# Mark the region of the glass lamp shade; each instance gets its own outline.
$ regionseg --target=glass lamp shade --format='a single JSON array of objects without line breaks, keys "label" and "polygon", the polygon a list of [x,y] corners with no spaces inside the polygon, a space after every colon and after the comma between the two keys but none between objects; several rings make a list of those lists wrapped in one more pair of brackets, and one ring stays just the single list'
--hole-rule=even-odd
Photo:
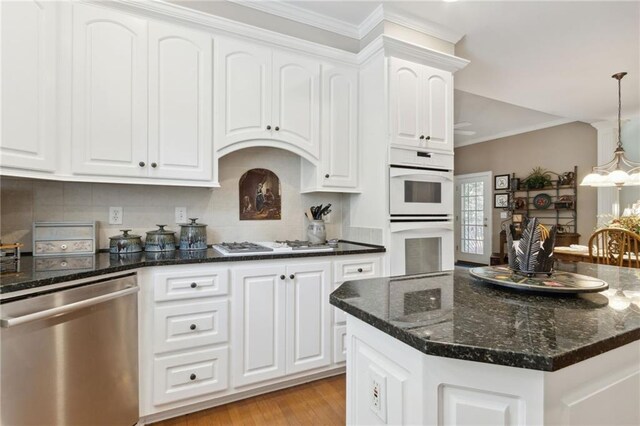
[{"label": "glass lamp shade", "polygon": [[636,172],[629,175],[629,179],[627,181],[624,185],[625,186],[640,186],[640,172]]},{"label": "glass lamp shade", "polygon": [[601,182],[602,182],[602,175],[593,172],[585,176],[580,184],[582,186],[597,186],[595,185]]},{"label": "glass lamp shade", "polygon": [[630,181],[630,177],[628,173],[622,170],[617,169],[611,172],[605,177],[606,181],[613,184],[617,186],[621,186]]}]

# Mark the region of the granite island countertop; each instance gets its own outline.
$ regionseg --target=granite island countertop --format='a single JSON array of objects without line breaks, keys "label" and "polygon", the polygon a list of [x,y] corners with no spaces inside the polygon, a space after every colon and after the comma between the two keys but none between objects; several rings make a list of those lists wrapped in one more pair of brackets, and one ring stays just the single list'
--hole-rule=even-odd
[{"label": "granite island countertop", "polygon": [[[311,252],[290,252],[264,255],[250,254],[238,256],[225,256],[212,248],[197,251],[143,252],[119,255],[114,255],[107,253],[99,253],[87,256],[44,256],[38,257],[22,256],[19,262],[20,272],[1,273],[0,278],[0,294],[5,298],[10,297],[8,293],[48,286],[59,283],[152,266],[176,265],[201,263],[229,262],[280,259],[381,253],[385,252],[385,248],[381,246],[345,241],[340,241],[333,251]],[[71,262],[76,266],[69,270]]]},{"label": "granite island countertop", "polygon": [[601,278],[609,283],[610,288],[604,292],[579,295],[556,295],[525,292],[496,286],[473,279],[466,268],[458,268],[454,271],[422,275],[372,279],[346,282],[331,294],[330,301],[332,305],[426,354],[430,355],[545,371],[555,371],[640,339],[640,269],[626,268],[583,263],[559,264],[558,269]]}]

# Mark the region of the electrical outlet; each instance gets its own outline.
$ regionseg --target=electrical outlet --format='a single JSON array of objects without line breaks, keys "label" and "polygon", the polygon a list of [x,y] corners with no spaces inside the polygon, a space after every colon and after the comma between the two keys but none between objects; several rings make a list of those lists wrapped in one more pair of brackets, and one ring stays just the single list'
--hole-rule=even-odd
[{"label": "electrical outlet", "polygon": [[175,207],[175,223],[178,224],[182,224],[187,223],[187,208],[185,207]]},{"label": "electrical outlet", "polygon": [[108,223],[110,224],[114,224],[118,225],[123,223],[123,208],[121,207],[110,207],[109,210],[109,218]]},{"label": "electrical outlet", "polygon": [[507,219],[508,217],[508,212],[504,211],[502,212],[500,212],[500,218],[503,219]]},{"label": "electrical outlet", "polygon": [[370,366],[369,369],[369,378],[370,382],[369,387],[369,393],[370,409],[386,424],[386,378],[381,374]]}]

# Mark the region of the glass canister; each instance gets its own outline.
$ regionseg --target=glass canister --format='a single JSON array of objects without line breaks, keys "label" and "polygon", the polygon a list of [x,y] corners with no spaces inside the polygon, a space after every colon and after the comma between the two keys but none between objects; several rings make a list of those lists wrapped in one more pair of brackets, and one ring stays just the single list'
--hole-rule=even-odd
[{"label": "glass canister", "polygon": [[147,232],[145,242],[145,251],[150,252],[157,252],[172,251],[176,249],[175,238],[175,233],[172,231],[163,229],[167,225],[156,225],[159,229]]},{"label": "glass canister", "polygon": [[326,243],[326,229],[324,220],[319,220],[311,220],[307,228],[307,237],[310,243]]},{"label": "glass canister", "polygon": [[207,243],[206,224],[201,224],[197,223],[197,218],[189,218],[190,223],[180,225],[181,229],[180,236],[180,250],[203,250],[207,249]]},{"label": "glass canister", "polygon": [[141,237],[138,235],[129,234],[130,229],[123,229],[121,235],[109,237],[110,241],[110,254],[122,254],[140,252],[142,251],[142,244]]}]

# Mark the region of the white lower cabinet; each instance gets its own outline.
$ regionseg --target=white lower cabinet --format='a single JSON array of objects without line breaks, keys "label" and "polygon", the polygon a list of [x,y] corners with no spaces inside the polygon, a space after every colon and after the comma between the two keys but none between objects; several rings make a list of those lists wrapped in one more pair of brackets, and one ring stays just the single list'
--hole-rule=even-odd
[{"label": "white lower cabinet", "polygon": [[346,352],[346,327],[343,317],[337,317],[329,303],[330,294],[336,282],[380,275],[381,255],[329,257],[313,258],[166,266],[144,268],[138,272],[141,291],[139,299],[140,343],[140,400],[142,423],[150,423],[164,418],[202,409],[300,382],[307,377],[336,374],[343,371]]},{"label": "white lower cabinet", "polygon": [[216,392],[227,389],[229,384],[228,369],[228,347],[210,348],[158,358],[154,360],[154,388],[153,403],[158,405]]},{"label": "white lower cabinet", "polygon": [[[363,257],[349,258],[334,262],[334,283],[333,288],[337,289],[343,282],[378,277],[382,275],[381,269],[382,265],[380,257]],[[341,310],[334,307],[330,307],[333,313],[333,361],[335,364],[346,362],[346,314]]]},{"label": "white lower cabinet", "polygon": [[159,353],[190,348],[200,346],[221,343],[228,341],[228,300],[221,300],[190,302],[175,304],[167,304],[156,307],[154,311],[154,322],[156,326],[154,332],[154,352]]},{"label": "white lower cabinet", "polygon": [[330,323],[328,302],[331,264],[327,262],[265,267],[239,267],[234,270],[232,282],[235,292],[232,313],[234,339],[232,345],[234,357],[232,366],[235,386],[242,386],[324,366],[330,365]]},{"label": "white lower cabinet", "polygon": [[286,330],[285,313],[286,294],[284,285],[285,271],[282,266],[237,268],[232,272],[232,286],[234,290],[234,299],[232,305],[232,333],[234,337],[232,344],[234,359],[232,363],[234,386],[241,386],[283,376],[285,372],[285,334]]}]

